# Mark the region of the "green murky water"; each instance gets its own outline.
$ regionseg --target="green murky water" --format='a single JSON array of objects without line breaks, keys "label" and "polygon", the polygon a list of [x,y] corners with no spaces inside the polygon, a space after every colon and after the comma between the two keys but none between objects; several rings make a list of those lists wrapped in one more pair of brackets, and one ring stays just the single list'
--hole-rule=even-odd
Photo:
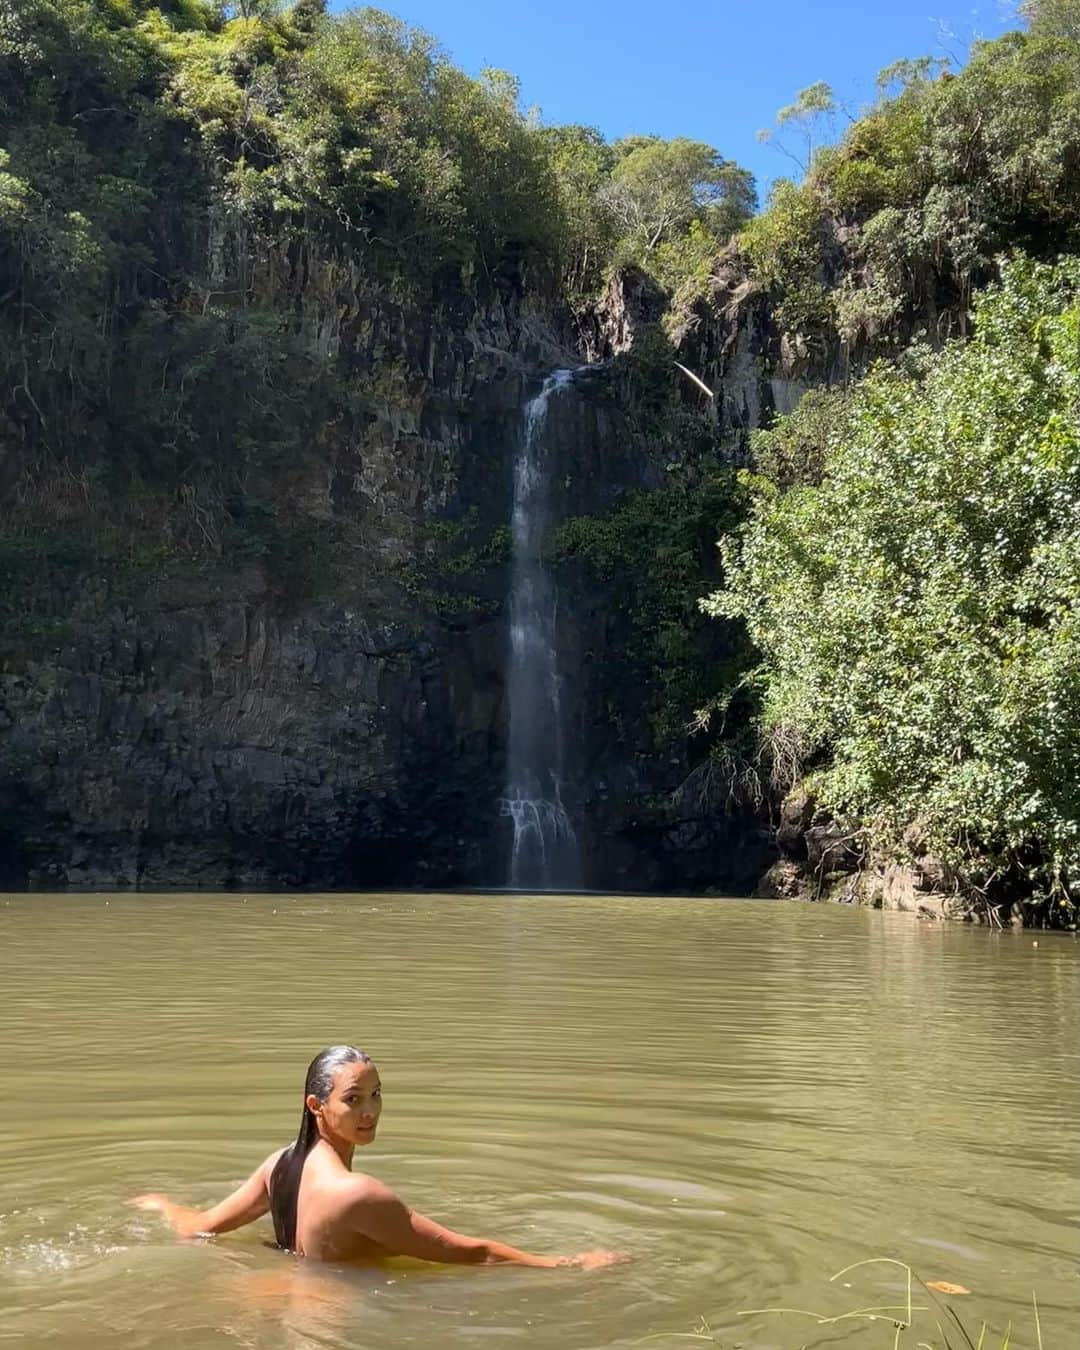
[{"label": "green murky water", "polygon": [[[1034,1346],[1031,1294],[1038,1293],[1046,1349],[1071,1343],[1080,1302],[1077,1268],[1078,941],[919,924],[905,917],[778,903],[665,899],[418,896],[35,896],[0,896],[0,1338],[28,1347],[477,1347],[523,1343],[535,1348],[842,1345],[891,1348],[892,1324],[850,1321],[822,1327],[792,1315],[739,1317],[740,1310],[785,1305],[829,1313],[904,1301],[902,1272],[873,1266],[827,1283],[840,1266],[888,1255],[973,1291],[952,1301],[968,1322],[1014,1323],[1013,1347]],[[377,1058],[387,1094],[378,1143],[357,1158],[417,1207],[459,1228],[541,1250],[628,1249],[631,1262],[599,1272],[410,1267],[378,1272],[305,1268],[267,1246],[269,1220],[209,1244],[177,1245],[151,1217],[124,1208],[124,1196],[154,1188],[199,1205],[216,1199],[296,1130],[304,1065],[317,1048],[352,1039]],[[922,1340],[933,1339],[934,1316],[918,1314]]]}]

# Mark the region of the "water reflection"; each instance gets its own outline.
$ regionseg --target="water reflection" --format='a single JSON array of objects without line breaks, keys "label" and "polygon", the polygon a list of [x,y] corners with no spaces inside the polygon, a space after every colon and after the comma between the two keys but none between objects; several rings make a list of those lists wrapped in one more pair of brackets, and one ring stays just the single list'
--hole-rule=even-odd
[{"label": "water reflection", "polygon": [[[1077,945],[1071,940],[936,927],[893,916],[785,904],[544,897],[23,897],[0,904],[0,1292],[5,1331],[25,1346],[267,1346],[466,1346],[521,1339],[536,1347],[661,1345],[703,1331],[725,1346],[892,1345],[892,1332],[738,1316],[739,1309],[794,1305],[827,1310],[896,1301],[897,1273],[871,1267],[831,1287],[827,1277],[850,1262],[885,1254],[973,1290],[966,1306],[1001,1329],[1011,1318],[1027,1346],[1032,1290],[1039,1295],[1045,1344],[1061,1343],[1078,1310],[1074,1145],[1077,1121]],[[175,1245],[147,1216],[123,1209],[121,1197],[150,1187],[209,1204],[294,1133],[304,1064],[322,1043],[354,1040],[376,1055],[387,1091],[383,1127],[364,1163],[418,1207],[454,1225],[537,1249],[630,1248],[634,1262],[602,1273],[401,1268],[367,1274],[299,1267],[252,1228],[210,1244]]]}]

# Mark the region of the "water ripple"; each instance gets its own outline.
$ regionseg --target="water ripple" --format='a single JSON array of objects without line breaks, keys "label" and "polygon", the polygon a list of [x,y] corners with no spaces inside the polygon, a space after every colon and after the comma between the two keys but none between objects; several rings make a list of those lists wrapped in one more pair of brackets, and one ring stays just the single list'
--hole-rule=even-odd
[{"label": "water ripple", "polygon": [[[467,1346],[526,1340],[538,1349],[680,1344],[701,1325],[726,1345],[861,1344],[847,1328],[811,1340],[805,1326],[736,1316],[739,1308],[798,1304],[832,1310],[895,1297],[895,1272],[872,1267],[850,1277],[850,1291],[826,1282],[840,1266],[880,1254],[911,1261],[923,1275],[967,1285],[976,1317],[1025,1328],[1032,1290],[1038,1292],[1046,1344],[1063,1338],[1079,1307],[1073,1149],[1078,1117],[1076,943],[914,924],[905,917],[783,904],[619,898],[255,896],[10,896],[0,911],[0,1292],[4,1330],[22,1346],[208,1350],[212,1346]],[[601,1273],[442,1269],[405,1264],[382,1273],[307,1269],[264,1247],[265,1223],[210,1244],[175,1244],[156,1222],[121,1203],[136,1190],[164,1189],[193,1204],[211,1204],[297,1128],[303,1066],[320,1044],[353,1039],[377,1056],[387,1091],[379,1141],[356,1158],[419,1207],[456,1226],[550,1251],[608,1245],[633,1252],[632,1262]]]}]

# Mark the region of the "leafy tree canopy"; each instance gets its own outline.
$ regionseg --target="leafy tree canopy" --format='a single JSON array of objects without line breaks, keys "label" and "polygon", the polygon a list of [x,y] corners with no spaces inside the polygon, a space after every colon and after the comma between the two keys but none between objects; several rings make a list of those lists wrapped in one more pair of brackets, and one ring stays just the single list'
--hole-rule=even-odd
[{"label": "leafy tree canopy", "polygon": [[978,45],[965,69],[953,74],[932,58],[896,62],[879,74],[879,100],[832,145],[813,145],[813,128],[832,108],[832,95],[825,84],[810,85],[777,120],[807,130],[806,177],[799,183],[780,179],[765,212],[750,222],[740,237],[748,268],[774,294],[782,327],[809,342],[841,338],[853,352],[874,355],[921,329],[935,341],[964,330],[972,292],[994,278],[996,255],[1015,244],[1044,259],[1080,249],[1080,0],[1035,0],[1027,7],[1031,29]]},{"label": "leafy tree canopy", "polygon": [[[938,357],[916,348],[901,367],[880,366],[833,405],[812,399],[757,440],[757,461],[773,475],[752,480],[756,497],[749,521],[723,547],[726,585],[706,603],[710,613],[743,619],[762,658],[758,674],[766,733],[801,750],[811,786],[825,805],[863,820],[871,847],[898,847],[909,824],[978,886],[1009,873],[1056,905],[1080,899],[1080,264],[1075,258],[1050,267],[1020,256],[1001,262],[1002,282],[977,297],[975,337],[951,343]],[[816,445],[814,472],[793,483],[785,469],[807,443]]]}]

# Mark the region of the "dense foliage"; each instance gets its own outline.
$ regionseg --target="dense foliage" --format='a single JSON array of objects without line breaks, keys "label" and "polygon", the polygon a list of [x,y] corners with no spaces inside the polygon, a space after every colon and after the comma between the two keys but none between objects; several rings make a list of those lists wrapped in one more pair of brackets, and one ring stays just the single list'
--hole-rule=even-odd
[{"label": "dense foliage", "polygon": [[343,368],[311,310],[341,278],[424,306],[448,292],[491,288],[503,267],[527,271],[534,286],[581,300],[596,290],[612,260],[653,257],[670,271],[687,240],[710,255],[720,235],[744,221],[753,199],[748,177],[705,145],[643,137],[611,146],[586,128],[545,128],[520,110],[515,79],[499,70],[469,78],[426,35],[372,8],[330,16],[323,0],[283,6],[270,0],[24,0],[0,6],[0,413],[7,515],[0,556],[21,575],[55,551],[126,556],[141,568],[169,554],[277,558],[282,578],[314,542],[298,510],[297,466],[329,436],[354,439],[399,372]]},{"label": "dense foliage", "polygon": [[[879,101],[849,127],[839,143],[815,150],[803,181],[778,180],[768,207],[741,235],[740,245],[755,280],[775,294],[779,324],[808,348],[838,336],[856,355],[894,349],[920,333],[937,342],[965,329],[972,292],[993,278],[997,254],[1017,245],[1045,258],[1080,250],[1080,51],[1076,0],[1032,5],[1032,28],[977,45],[968,64],[956,74],[929,59],[897,62],[879,75]],[[781,123],[821,116],[831,105],[828,87],[812,85],[780,117]]]},{"label": "dense foliage", "polygon": [[898,847],[914,822],[920,845],[941,853],[973,887],[1012,881],[1060,906],[1080,896],[1080,261],[1067,260],[1052,268],[1021,257],[1001,264],[1003,282],[975,298],[975,335],[936,354],[917,346],[899,366],[880,365],[823,418],[821,401],[809,400],[775,430],[758,436],[759,462],[785,467],[792,447],[817,442],[819,459],[811,478],[783,491],[784,473],[757,479],[750,521],[723,547],[727,585],[707,602],[711,613],[743,619],[763,659],[759,671],[765,729],[783,746],[796,747],[814,793],[825,806],[861,819],[869,847]]},{"label": "dense foliage", "polygon": [[[738,492],[732,489],[731,470],[715,464],[680,474],[664,489],[637,492],[606,517],[573,517],[559,529],[553,545],[554,559],[564,566],[572,561],[587,568],[589,582],[600,588],[609,617],[627,636],[617,650],[617,662],[634,666],[644,708],[660,746],[683,742],[700,709],[726,705],[744,673],[747,654],[737,624],[726,632],[704,622],[696,598],[712,568],[716,528],[731,528],[736,524]],[[746,728],[749,706],[734,721]]]},{"label": "dense foliage", "polygon": [[2,357],[7,416],[27,443],[64,455],[76,444],[105,452],[106,470],[183,481],[228,462],[229,488],[239,489],[249,455],[272,455],[310,440],[330,405],[344,416],[355,393],[327,386],[333,374],[288,313],[287,281],[312,255],[345,256],[365,277],[422,286],[441,265],[494,266],[507,246],[545,257],[554,249],[561,221],[553,175],[542,146],[518,112],[514,82],[496,73],[475,82],[451,65],[425,37],[372,10],[328,20],[310,3],[277,15],[270,6],[233,19],[200,0],[150,6],[141,0],[28,0],[0,13],[0,282],[4,295]]},{"label": "dense foliage", "polygon": [[634,263],[645,269],[674,294],[689,286],[693,293],[704,287],[719,248],[748,220],[757,202],[751,174],[724,159],[711,146],[683,138],[665,141],[653,136],[633,136],[615,143],[615,160],[609,180],[598,189],[597,202],[611,220],[615,238],[612,257],[615,264]]}]

